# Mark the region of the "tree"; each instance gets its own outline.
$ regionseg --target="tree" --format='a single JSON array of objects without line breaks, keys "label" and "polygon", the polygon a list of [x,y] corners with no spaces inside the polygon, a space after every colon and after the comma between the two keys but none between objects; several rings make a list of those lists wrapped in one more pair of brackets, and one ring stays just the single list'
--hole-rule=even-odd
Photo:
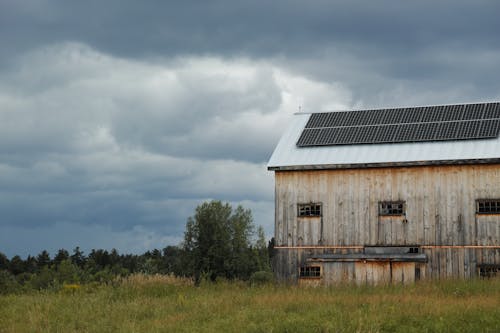
[{"label": "tree", "polygon": [[13,275],[17,275],[23,273],[24,271],[24,262],[20,256],[19,255],[15,255],[15,256],[11,258],[10,263],[9,269],[10,271]]},{"label": "tree", "polygon": [[178,276],[189,276],[193,273],[188,271],[185,264],[186,252],[181,247],[171,245],[166,247],[162,251],[163,255],[162,262],[162,273],[172,273]]},{"label": "tree", "polygon": [[197,284],[203,275],[213,281],[220,277],[231,279],[236,278],[247,279],[255,269],[252,255],[251,239],[254,229],[251,211],[239,206],[233,211],[231,205],[218,201],[204,202],[196,208],[194,216],[189,218],[187,222],[183,246],[187,271],[193,273]]},{"label": "tree", "polygon": [[83,268],[85,264],[86,260],[85,255],[84,257],[84,252],[80,250],[81,249],[77,246],[73,251],[73,253],[70,258],[71,258],[72,263],[80,268]]},{"label": "tree", "polygon": [[257,241],[255,247],[256,255],[258,270],[261,271],[269,271],[271,270],[269,254],[268,249],[268,245],[266,242],[265,233],[263,227],[259,225],[257,233]]},{"label": "tree", "polygon": [[9,271],[4,269],[0,269],[0,295],[5,294],[12,292],[14,292],[18,290],[20,286],[17,282],[15,278]]},{"label": "tree", "polygon": [[230,276],[231,278],[236,277],[243,279],[248,279],[255,268],[252,261],[253,254],[251,248],[251,240],[254,230],[253,219],[250,210],[245,210],[242,206],[238,206],[231,217],[229,227],[231,243],[229,262]]},{"label": "tree", "polygon": [[55,279],[60,283],[75,283],[79,282],[79,276],[81,273],[79,267],[72,263],[70,259],[65,259],[60,262],[57,267],[57,270],[55,275]]},{"label": "tree", "polygon": [[43,250],[37,257],[36,259],[38,268],[39,270],[43,267],[50,265],[51,261],[49,253],[45,250]]},{"label": "tree", "polygon": [[109,264],[112,266],[120,266],[120,256],[118,252],[115,248],[113,248],[110,253],[109,256]]},{"label": "tree", "polygon": [[30,255],[29,254],[24,263],[24,271],[27,273],[33,274],[34,273],[37,271],[37,263],[36,258]]},{"label": "tree", "polygon": [[0,270],[7,270],[9,267],[9,260],[6,255],[0,252]]},{"label": "tree", "polygon": [[270,241],[269,240],[267,248],[268,252],[268,255],[271,267],[272,269],[274,266],[273,261],[275,254],[275,248],[274,250],[275,244],[275,239],[273,236]]},{"label": "tree", "polygon": [[53,260],[53,265],[54,263],[57,267],[62,261],[69,259],[69,254],[67,250],[63,249],[59,249],[56,255]]},{"label": "tree", "polygon": [[92,249],[88,257],[89,261],[90,264],[94,266],[98,270],[103,269],[108,266],[110,266],[111,261],[110,260],[110,256],[107,250],[99,249],[98,250]]}]

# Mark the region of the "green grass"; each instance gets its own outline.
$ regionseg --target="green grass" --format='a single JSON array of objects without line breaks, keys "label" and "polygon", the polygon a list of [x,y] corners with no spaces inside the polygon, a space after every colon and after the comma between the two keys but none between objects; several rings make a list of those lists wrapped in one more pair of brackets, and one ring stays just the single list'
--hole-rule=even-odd
[{"label": "green grass", "polygon": [[253,288],[242,282],[209,284],[196,287],[183,280],[142,277],[138,276],[124,282],[106,286],[68,286],[59,291],[46,291],[0,296],[0,332],[500,332],[500,280],[444,281],[425,282],[409,286],[363,287],[340,286],[329,288],[303,288],[269,285]]}]

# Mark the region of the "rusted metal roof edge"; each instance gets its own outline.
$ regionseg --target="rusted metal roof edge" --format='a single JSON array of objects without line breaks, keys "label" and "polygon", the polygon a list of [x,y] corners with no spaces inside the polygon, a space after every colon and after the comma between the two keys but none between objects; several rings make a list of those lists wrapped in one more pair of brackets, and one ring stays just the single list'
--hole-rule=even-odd
[{"label": "rusted metal roof edge", "polygon": [[354,169],[377,168],[413,167],[424,166],[449,165],[462,165],[485,164],[500,164],[500,158],[490,158],[488,159],[471,159],[449,160],[416,161],[393,162],[375,163],[344,164],[329,164],[307,165],[276,166],[268,166],[268,171],[288,171],[311,170],[321,170],[344,169]]}]

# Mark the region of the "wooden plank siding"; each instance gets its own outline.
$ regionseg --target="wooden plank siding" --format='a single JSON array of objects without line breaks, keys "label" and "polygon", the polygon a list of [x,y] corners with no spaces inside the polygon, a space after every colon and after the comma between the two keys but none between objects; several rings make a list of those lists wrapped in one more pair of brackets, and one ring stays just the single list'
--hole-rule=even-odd
[{"label": "wooden plank siding", "polygon": [[[275,171],[275,239],[277,247],[289,247],[276,250],[274,268],[279,279],[297,281],[299,268],[311,254],[342,253],[342,249],[289,249],[298,246],[355,246],[410,245],[427,246],[421,251],[428,255],[428,263],[421,268],[421,277],[440,278],[451,277],[468,278],[476,275],[476,264],[500,264],[500,215],[476,214],[476,198],[500,198],[500,164],[454,165],[352,169],[286,171]],[[387,271],[377,266],[357,266],[353,264],[351,268],[340,268],[332,263],[326,263],[321,267],[325,279],[363,279],[355,274],[357,269],[385,277]],[[405,201],[407,213],[403,216],[379,216],[377,204],[381,201]],[[322,217],[297,217],[297,203],[322,203]],[[407,265],[395,265],[391,270],[405,282],[413,281]],[[465,245],[491,246],[489,248],[461,248]],[[433,246],[456,246],[437,249]],[[348,249],[344,251],[361,251],[358,249]]]}]

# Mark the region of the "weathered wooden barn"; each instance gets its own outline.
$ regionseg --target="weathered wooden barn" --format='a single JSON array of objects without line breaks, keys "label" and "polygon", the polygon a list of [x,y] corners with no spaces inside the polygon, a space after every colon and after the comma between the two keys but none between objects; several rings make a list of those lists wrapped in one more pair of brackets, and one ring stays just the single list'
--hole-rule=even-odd
[{"label": "weathered wooden barn", "polygon": [[281,138],[268,164],[268,169],[275,172],[275,249],[274,268],[278,279],[308,284],[330,284],[340,282],[372,283],[411,282],[420,279],[453,277],[464,278],[496,275],[500,269],[500,103],[467,104],[305,114],[294,114],[291,125]]}]

